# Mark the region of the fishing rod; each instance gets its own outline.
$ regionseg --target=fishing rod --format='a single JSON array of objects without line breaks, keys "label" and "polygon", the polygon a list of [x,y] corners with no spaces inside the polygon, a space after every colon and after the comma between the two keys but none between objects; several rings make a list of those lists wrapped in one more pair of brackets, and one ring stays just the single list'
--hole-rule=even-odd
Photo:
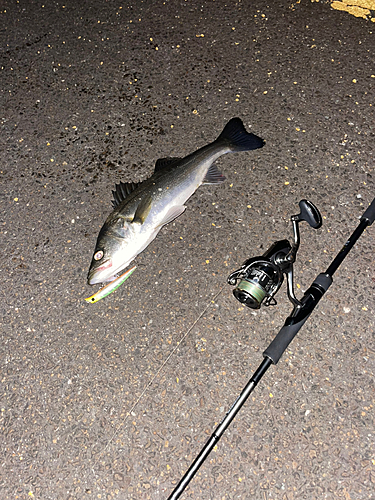
[{"label": "fishing rod", "polygon": [[262,256],[247,259],[240,268],[229,275],[228,284],[235,286],[233,293],[237,300],[251,309],[258,309],[263,305],[267,306],[276,305],[275,296],[281,286],[286,274],[288,298],[293,305],[293,310],[276,336],[263,353],[263,360],[231,407],[222,421],[216,428],[171,494],[167,500],[175,500],[179,498],[208,456],[270,366],[277,363],[290,343],[304,324],[316,306],[333,282],[333,275],[346,257],[366,228],[374,222],[375,218],[375,197],[371,204],[360,218],[359,224],[325,272],[319,274],[304,294],[301,300],[297,299],[294,293],[293,282],[293,266],[300,243],[299,223],[306,220],[313,229],[321,228],[322,219],[319,211],[313,203],[304,199],[299,202],[300,214],[291,217],[294,239],[292,244],[287,240],[276,241]]}]

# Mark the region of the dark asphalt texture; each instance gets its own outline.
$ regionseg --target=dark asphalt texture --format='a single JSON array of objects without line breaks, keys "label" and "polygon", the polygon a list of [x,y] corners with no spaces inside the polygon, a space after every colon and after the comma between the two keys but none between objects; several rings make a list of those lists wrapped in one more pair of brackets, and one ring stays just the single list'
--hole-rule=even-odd
[{"label": "dark asphalt texture", "polygon": [[[305,197],[317,205],[323,216],[323,228],[316,230],[301,224],[302,241],[295,268],[296,293],[299,298],[319,272],[324,271],[357,225],[358,219],[374,197],[375,24],[317,2],[213,1],[11,1],[4,0],[0,10],[1,137],[1,301],[1,397],[0,500],[166,499],[263,358],[262,353],[292,310],[284,286],[277,296],[278,306],[251,311],[236,301],[225,278],[247,258],[263,253],[275,240],[292,237],[290,215],[298,213],[298,201]],[[361,500],[375,498],[374,263],[375,226],[366,231],[334,277],[334,283],[278,364],[271,367],[182,498],[193,499]],[[185,214],[167,226],[136,260],[137,270],[117,291],[94,305],[83,300],[99,288],[87,286],[86,279],[98,231],[111,209],[111,191],[119,181],[140,181],[150,176],[157,158],[186,155],[216,138],[229,118],[237,116],[267,143],[261,150],[224,156],[216,162],[228,181],[220,186],[202,186],[188,202]]]}]

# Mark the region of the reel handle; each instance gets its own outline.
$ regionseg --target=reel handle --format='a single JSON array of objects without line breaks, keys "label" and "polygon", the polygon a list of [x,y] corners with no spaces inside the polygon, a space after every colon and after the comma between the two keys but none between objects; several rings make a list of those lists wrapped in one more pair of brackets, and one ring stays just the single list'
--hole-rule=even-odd
[{"label": "reel handle", "polygon": [[309,223],[312,228],[317,229],[321,227],[322,223],[322,218],[320,213],[316,206],[311,202],[303,198],[299,203],[300,213],[292,218],[297,222],[305,221]]}]

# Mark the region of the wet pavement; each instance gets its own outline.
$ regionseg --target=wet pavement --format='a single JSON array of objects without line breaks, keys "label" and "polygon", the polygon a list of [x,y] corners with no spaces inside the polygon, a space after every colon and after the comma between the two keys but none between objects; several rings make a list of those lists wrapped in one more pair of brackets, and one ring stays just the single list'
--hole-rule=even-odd
[{"label": "wet pavement", "polygon": [[[33,2],[2,1],[0,14],[1,176],[1,428],[0,499],[166,499],[262,359],[262,353],[291,311],[284,286],[277,296],[278,306],[251,311],[235,300],[225,278],[247,258],[263,253],[275,240],[292,237],[290,215],[297,213],[299,199],[308,198],[322,211],[323,227],[317,230],[301,225],[302,241],[295,268],[296,293],[298,297],[335,257],[374,196],[374,108],[375,104],[374,11],[360,19],[319,2],[136,1]],[[337,273],[332,287],[277,365],[271,368],[182,497],[198,499],[332,499],[358,500],[374,498],[375,483],[374,384],[374,257],[375,228],[368,228]],[[150,176],[157,158],[186,155],[216,138],[229,118],[240,116],[247,128],[267,140],[264,149],[222,157],[216,162],[228,180],[220,186],[202,186],[188,202],[185,213],[162,230],[154,242],[136,259],[137,271],[117,291],[94,305],[83,301],[98,288],[88,287],[86,278],[98,231],[111,209],[111,191],[119,181],[141,181]]]}]

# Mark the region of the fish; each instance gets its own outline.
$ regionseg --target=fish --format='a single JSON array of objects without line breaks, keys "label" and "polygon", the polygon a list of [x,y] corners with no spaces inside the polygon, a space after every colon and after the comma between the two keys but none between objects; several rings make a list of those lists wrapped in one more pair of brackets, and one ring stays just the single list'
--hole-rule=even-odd
[{"label": "fish", "polygon": [[89,303],[95,303],[104,298],[121,286],[130,276],[135,270],[137,266],[133,266],[132,268],[113,280],[103,287],[97,292],[91,296],[84,299]]},{"label": "fish", "polygon": [[225,177],[214,164],[215,160],[224,154],[258,149],[264,146],[265,140],[252,133],[247,132],[240,118],[232,118],[226,125],[217,139],[183,158],[165,158],[157,160],[153,175],[141,183],[118,183],[113,192],[113,210],[107,218],[99,233],[87,278],[88,285],[93,285],[114,280],[155,238],[163,226],[180,216],[186,209],[185,203],[202,184],[219,184],[225,181]]}]

